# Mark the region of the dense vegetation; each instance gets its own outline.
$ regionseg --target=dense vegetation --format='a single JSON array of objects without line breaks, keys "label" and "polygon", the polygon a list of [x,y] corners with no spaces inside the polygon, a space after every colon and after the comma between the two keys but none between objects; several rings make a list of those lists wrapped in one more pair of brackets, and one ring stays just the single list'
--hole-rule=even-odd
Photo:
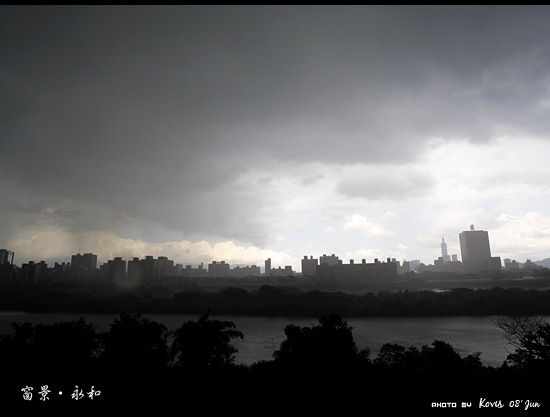
[{"label": "dense vegetation", "polygon": [[249,366],[234,364],[235,347],[231,343],[233,339],[243,337],[232,322],[214,320],[205,314],[197,320],[185,322],[173,332],[168,332],[163,325],[136,315],[123,314],[112,323],[109,332],[99,333],[83,319],[49,325],[13,324],[13,334],[0,336],[0,363],[4,401],[20,401],[20,387],[34,383],[38,386],[47,382],[56,390],[76,383],[94,385],[104,391],[103,402],[127,402],[134,405],[144,402],[178,400],[180,406],[201,406],[204,411],[210,407],[241,407],[256,401],[269,401],[269,407],[281,407],[290,399],[301,399],[302,405],[323,407],[328,405],[341,407],[360,404],[366,408],[384,405],[385,409],[404,408],[429,408],[431,401],[478,401],[479,396],[496,396],[501,399],[530,399],[544,405],[546,385],[536,385],[537,377],[547,377],[550,367],[550,325],[542,320],[518,317],[501,319],[499,323],[516,349],[500,368],[484,367],[477,354],[461,357],[449,343],[437,340],[421,349],[393,344],[385,344],[376,357],[371,357],[369,350],[359,350],[354,341],[352,328],[338,316],[321,316],[318,326],[306,327],[288,325],[284,330],[286,337],[270,361],[262,361]]},{"label": "dense vegetation", "polygon": [[248,291],[238,288],[227,288],[216,293],[191,290],[174,294],[153,294],[149,292],[118,292],[110,288],[75,285],[15,286],[2,288],[0,292],[0,310],[7,311],[99,313],[117,313],[121,311],[132,313],[158,313],[201,314],[207,311],[217,314],[277,316],[304,316],[317,317],[333,314],[349,317],[356,316],[435,316],[458,315],[508,315],[512,314],[541,315],[550,315],[550,291],[494,288],[477,290],[457,288],[444,292],[435,292],[427,290],[405,290],[360,294],[349,294],[341,292],[301,291],[297,289],[264,285],[256,291]]}]

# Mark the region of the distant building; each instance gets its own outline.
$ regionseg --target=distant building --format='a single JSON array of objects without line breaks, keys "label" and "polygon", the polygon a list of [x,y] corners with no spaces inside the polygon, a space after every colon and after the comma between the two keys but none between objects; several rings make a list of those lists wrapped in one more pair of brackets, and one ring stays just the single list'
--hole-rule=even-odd
[{"label": "distant building", "polygon": [[182,269],[180,264],[180,272],[173,261],[164,256],[160,256],[156,259],[152,256],[147,256],[143,259],[135,258],[128,262],[128,282],[134,284],[150,284],[158,281],[164,277],[180,276]]},{"label": "distant building", "polygon": [[367,263],[364,258],[361,263],[356,263],[351,259],[349,264],[340,263],[336,264],[321,263],[317,269],[317,277],[322,280],[345,281],[351,281],[365,283],[386,283],[396,281],[398,276],[398,263],[388,258],[387,262],[380,262],[376,258],[374,263]]},{"label": "distant building", "polygon": [[139,258],[135,256],[133,259],[128,261],[127,270],[127,280],[131,283],[135,285],[143,284],[145,279],[144,269]]},{"label": "distant building", "polygon": [[237,266],[231,269],[230,270],[230,276],[235,277],[242,277],[259,276],[261,275],[261,271],[260,267],[255,265],[250,265],[252,266]]},{"label": "distant building", "polygon": [[182,268],[180,275],[186,277],[203,277],[207,275],[208,275],[208,271],[204,267],[203,263],[201,263],[197,268],[193,268],[192,265],[186,265],[185,268]]},{"label": "distant building", "polygon": [[434,272],[435,266],[433,265],[427,265],[423,263],[419,263],[421,264],[417,267],[416,272],[420,273],[429,272]]},{"label": "distant building", "polygon": [[158,279],[157,273],[158,269],[156,264],[157,264],[153,256],[148,255],[143,259],[139,260],[139,264],[141,269],[142,281],[145,284],[150,284]]},{"label": "distant building", "polygon": [[450,262],[451,260],[450,256],[448,255],[447,246],[447,245],[443,236],[442,238],[441,247],[441,254],[442,254],[441,258],[442,262]]},{"label": "distant building", "polygon": [[126,261],[120,257],[116,257],[112,260],[109,260],[106,265],[106,278],[111,282],[118,284],[122,284],[126,282]]},{"label": "distant building", "polygon": [[296,274],[295,273],[292,269],[292,267],[287,265],[284,268],[280,267],[275,268],[271,268],[270,273],[271,276],[288,277],[293,276]]},{"label": "distant building", "polygon": [[413,260],[408,261],[410,270],[412,272],[419,272],[418,270],[421,264],[421,261],[417,259]]},{"label": "distant building", "polygon": [[14,252],[6,249],[0,249],[0,279],[10,279],[13,277],[14,267],[13,262],[14,256]]},{"label": "distant building", "polygon": [[158,279],[165,277],[173,276],[177,275],[176,272],[174,262],[175,261],[171,260],[164,256],[159,256],[155,263],[155,278]]},{"label": "distant building", "polygon": [[501,271],[501,262],[500,257],[492,257],[490,247],[488,233],[487,231],[479,230],[475,230],[472,224],[469,231],[464,231],[459,234],[463,269],[465,273],[473,273],[495,271]]},{"label": "distant building", "polygon": [[424,271],[440,272],[460,274],[464,272],[462,262],[453,260],[446,262],[443,261],[441,256],[434,262],[433,268],[428,268],[424,267]]},{"label": "distant building", "polygon": [[41,260],[38,264],[32,261],[22,264],[21,271],[21,276],[22,280],[30,282],[36,282],[47,277],[48,271],[48,267],[45,261]]},{"label": "distant building", "polygon": [[211,261],[213,262],[208,265],[208,274],[209,276],[218,277],[226,277],[230,275],[230,265],[224,261],[219,262],[215,261]]},{"label": "distant building", "polygon": [[97,255],[91,253],[87,253],[83,254],[78,253],[71,256],[71,273],[78,276],[88,276],[91,274],[96,272],[97,268]]},{"label": "distant building", "polygon": [[472,224],[469,231],[462,231],[459,235],[461,250],[462,260],[467,261],[477,259],[484,259],[491,258],[491,254],[489,240],[487,231],[479,230],[475,230]]},{"label": "distant building", "polygon": [[268,258],[264,263],[265,266],[264,271],[266,275],[270,275],[271,273],[271,258]]},{"label": "distant building", "polygon": [[316,275],[317,272],[318,260],[313,258],[311,255],[309,259],[305,255],[301,261],[301,267],[302,275],[305,276],[312,276]]},{"label": "distant building", "polygon": [[504,261],[504,266],[505,270],[515,271],[520,269],[520,263],[519,263],[515,260],[516,259],[512,260],[509,258],[505,258]]},{"label": "distant building", "polygon": [[0,265],[7,264],[13,264],[14,254],[14,252],[3,248],[4,249],[0,249]]},{"label": "distant building", "polygon": [[325,254],[319,258],[319,264],[336,265],[340,264],[342,262],[338,259],[340,258],[334,254],[328,256]]},{"label": "distant building", "polygon": [[55,262],[54,266],[52,271],[55,276],[61,277],[69,275],[71,272],[71,265],[72,264],[63,262],[61,263]]}]

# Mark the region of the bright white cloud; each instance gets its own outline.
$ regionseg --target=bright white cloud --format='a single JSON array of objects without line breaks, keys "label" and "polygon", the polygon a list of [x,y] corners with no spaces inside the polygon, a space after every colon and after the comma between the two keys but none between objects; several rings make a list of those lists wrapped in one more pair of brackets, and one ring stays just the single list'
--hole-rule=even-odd
[{"label": "bright white cloud", "polygon": [[[278,264],[289,264],[299,269],[299,259],[305,254],[337,253],[369,258],[378,257],[417,258],[430,263],[439,256],[441,235],[445,236],[450,253],[460,253],[457,234],[472,224],[489,231],[493,253],[497,256],[512,257],[522,261],[527,257],[537,259],[550,256],[550,247],[546,238],[547,218],[542,215],[550,204],[550,172],[545,156],[550,154],[550,142],[535,138],[501,137],[488,144],[434,139],[424,148],[418,150],[424,155],[417,161],[393,166],[386,170],[383,166],[320,164],[291,165],[266,158],[264,166],[253,166],[228,184],[240,190],[233,198],[260,199],[264,202],[253,214],[254,224],[246,219],[252,212],[233,211],[232,218],[242,218],[242,227],[255,227],[254,234],[262,237],[266,244],[244,243],[240,240],[217,237],[182,239],[172,235],[163,240],[160,232],[154,241],[124,233],[123,226],[113,233],[80,230],[63,225],[70,220],[77,225],[79,210],[74,210],[62,200],[58,205],[65,210],[41,210],[38,224],[30,224],[31,232],[24,228],[17,229],[8,243],[15,250],[20,261],[31,259],[60,259],[80,249],[96,252],[104,259],[114,256],[166,255],[178,261],[196,263],[213,259],[223,259],[235,263],[260,263],[269,256]],[[421,181],[406,192],[382,198],[378,192],[371,199],[342,194],[337,185],[375,170],[380,178],[407,178],[411,172],[425,172],[417,178],[431,178],[424,189]],[[224,216],[224,207],[219,206],[216,216]],[[146,228],[154,231],[156,226],[151,223]],[[137,225],[140,219],[134,218],[131,224]],[[106,212],[101,218],[109,219]]]},{"label": "bright white cloud", "polygon": [[380,224],[371,222],[367,220],[364,216],[357,214],[353,214],[346,220],[343,226],[344,230],[353,230],[364,231],[373,236],[384,236],[392,234],[392,232],[388,231]]},{"label": "bright white cloud", "polygon": [[497,219],[498,226],[491,233],[491,242],[494,250],[503,257],[508,257],[522,260],[529,257],[533,260],[550,257],[550,218],[534,212],[529,212],[522,215],[501,214]]},{"label": "bright white cloud", "polygon": [[342,260],[347,263],[348,261],[352,259],[356,262],[360,262],[363,258],[368,262],[373,262],[373,259],[377,258],[382,260],[383,256],[382,251],[378,248],[370,249],[372,248],[362,248],[353,251],[349,251],[345,252],[345,258]]},{"label": "bright white cloud", "polygon": [[263,261],[268,258],[272,258],[273,265],[291,265],[296,266],[296,260],[287,253],[261,249],[253,246],[241,246],[232,241],[219,242],[212,244],[206,241],[178,241],[157,243],[139,240],[123,238],[111,232],[99,231],[91,231],[80,233],[74,233],[67,230],[55,228],[41,228],[43,229],[28,230],[25,237],[14,239],[8,242],[9,247],[14,250],[19,263],[32,259],[36,259],[36,255],[40,253],[40,258],[47,261],[56,261],[62,259],[67,259],[78,250],[82,252],[92,251],[98,255],[98,261],[103,262],[116,256],[120,256],[127,259],[149,255],[156,256],[167,256],[177,262],[196,264],[213,260],[224,260],[231,264],[250,264],[263,265]]}]

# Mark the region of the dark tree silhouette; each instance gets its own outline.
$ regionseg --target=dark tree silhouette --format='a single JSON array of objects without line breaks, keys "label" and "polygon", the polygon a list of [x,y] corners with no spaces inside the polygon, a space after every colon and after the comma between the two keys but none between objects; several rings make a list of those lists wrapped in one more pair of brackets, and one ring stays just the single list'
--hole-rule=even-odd
[{"label": "dark tree silhouette", "polygon": [[496,325],[505,331],[505,336],[509,343],[516,348],[515,352],[509,355],[506,361],[506,365],[518,368],[550,367],[550,324],[543,317],[530,317],[514,316],[512,317],[502,317],[496,320]]},{"label": "dark tree silhouette", "polygon": [[109,332],[105,333],[102,338],[102,343],[104,350],[101,356],[101,360],[104,365],[114,368],[155,369],[163,368],[167,366],[169,358],[169,354],[167,344],[167,328],[163,325],[157,322],[142,318],[138,315],[121,314],[111,325]]},{"label": "dark tree silhouette", "polygon": [[386,344],[382,346],[374,363],[379,369],[385,372],[396,372],[421,375],[432,374],[466,372],[472,372],[481,370],[483,366],[480,360],[479,353],[472,354],[463,358],[458,354],[450,344],[442,341],[435,340],[431,346],[425,345],[420,349],[411,346],[407,349],[401,345],[393,344]]},{"label": "dark tree silhouette", "polygon": [[[230,321],[210,320],[208,313],[195,321],[184,322],[176,331],[168,333],[164,325],[137,316],[122,314],[105,334],[96,334],[94,327],[83,320],[48,325],[13,324],[14,334],[0,337],[0,389],[13,389],[13,380],[28,384],[29,376],[41,381],[55,375],[60,381],[86,379],[105,386],[104,392],[114,392],[128,399],[136,400],[135,382],[151,396],[157,398],[176,397],[183,392],[198,403],[211,400],[214,394],[222,405],[222,393],[229,400],[243,394],[269,401],[272,393],[283,387],[287,394],[302,398],[315,396],[323,401],[328,398],[362,397],[366,391],[378,399],[389,393],[392,402],[398,389],[404,404],[409,404],[426,392],[435,397],[451,392],[477,393],[481,388],[510,389],[515,396],[518,386],[532,397],[545,398],[545,387],[534,383],[550,371],[550,324],[541,319],[529,318],[501,319],[499,323],[516,349],[501,368],[483,367],[478,354],[461,357],[450,344],[437,340],[420,348],[385,344],[373,362],[369,361],[369,350],[358,350],[354,341],[351,326],[338,316],[321,317],[318,324],[310,327],[288,325],[285,329],[286,338],[274,355],[274,359],[247,366],[233,366],[236,349],[231,343],[233,339],[244,337]],[[203,390],[206,383],[210,390]]]},{"label": "dark tree silhouette", "polygon": [[199,369],[212,368],[221,368],[232,364],[234,360],[234,354],[238,351],[235,347],[231,345],[231,340],[235,338],[243,338],[243,334],[237,330],[233,322],[227,321],[210,320],[208,314],[205,314],[196,321],[187,321],[178,329],[170,334],[173,338],[171,349],[171,353],[173,364],[178,367],[182,367]]},{"label": "dark tree silhouette", "polygon": [[17,324],[13,322],[12,327],[14,331],[13,335],[3,336],[0,340],[0,354],[4,369],[14,369],[34,371],[47,370],[53,370],[60,372],[89,368],[99,352],[99,341],[93,325],[87,323],[81,318],[77,321],[55,323],[51,325],[33,325],[29,323]]},{"label": "dark tree silhouette", "polygon": [[463,365],[461,356],[457,353],[449,343],[443,341],[435,340],[431,346],[422,346],[420,353],[424,365],[427,369],[428,372],[436,372],[436,373],[457,371],[461,369]]},{"label": "dark tree silhouette", "polygon": [[314,368],[327,370],[344,369],[361,361],[366,362],[369,354],[368,350],[359,351],[353,339],[352,327],[338,316],[332,315],[319,318],[319,324],[310,328],[291,325],[286,326],[285,330],[286,340],[281,343],[280,349],[274,352],[274,358],[276,363],[282,366],[297,368]]},{"label": "dark tree silhouette", "polygon": [[378,354],[373,363],[378,366],[389,369],[400,369],[405,367],[408,359],[411,355],[411,349],[416,349],[413,347],[409,348],[408,352],[405,347],[397,344],[388,343],[383,345],[380,349]]}]

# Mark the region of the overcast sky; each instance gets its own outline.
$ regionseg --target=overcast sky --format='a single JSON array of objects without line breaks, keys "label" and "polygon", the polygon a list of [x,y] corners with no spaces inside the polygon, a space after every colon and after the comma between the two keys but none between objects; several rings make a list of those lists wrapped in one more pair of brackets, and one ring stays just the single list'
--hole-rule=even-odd
[{"label": "overcast sky", "polygon": [[298,269],[301,256],[335,253],[344,259],[403,258],[432,263],[440,254],[441,235],[445,236],[451,253],[459,253],[458,233],[473,224],[489,232],[493,255],[524,260],[550,257],[550,7],[208,7],[0,7],[0,239],[16,252],[16,264],[30,260],[67,260],[74,251],[97,253],[101,261],[114,256],[166,255],[183,264],[222,259],[234,264],[262,263],[269,255],[275,266],[289,264]]}]

